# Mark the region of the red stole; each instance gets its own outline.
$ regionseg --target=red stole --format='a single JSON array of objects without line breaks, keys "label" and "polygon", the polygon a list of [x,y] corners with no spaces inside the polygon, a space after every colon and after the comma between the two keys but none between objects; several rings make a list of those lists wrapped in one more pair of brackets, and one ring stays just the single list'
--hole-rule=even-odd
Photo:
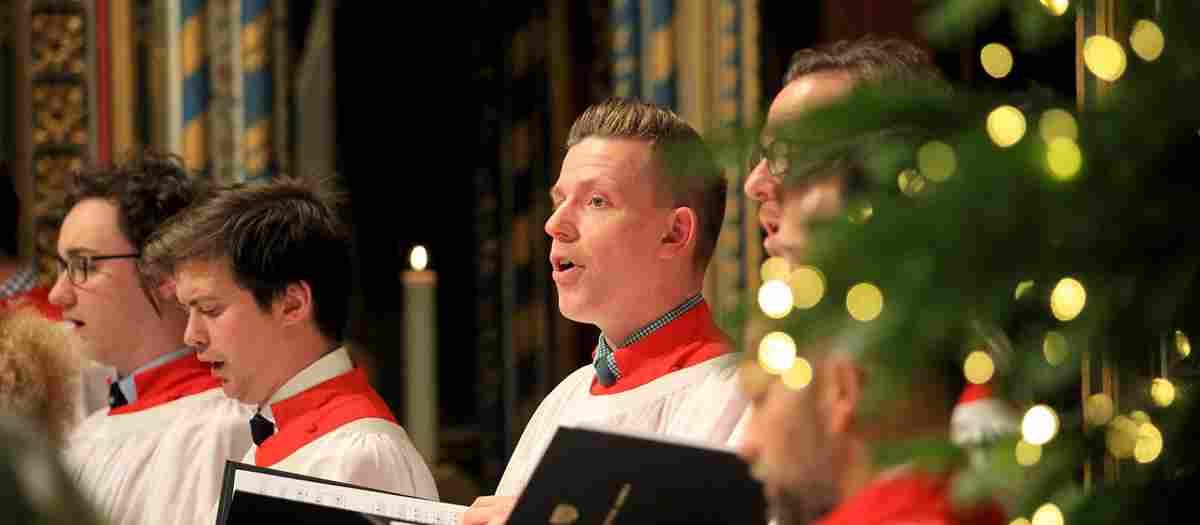
[{"label": "red stole", "polygon": [[203,392],[220,386],[219,379],[211,375],[210,365],[199,361],[195,352],[160,366],[135,374],[134,379],[138,393],[137,400],[121,407],[109,409],[108,415],[128,414],[151,408],[191,395]]},{"label": "red stole", "polygon": [[858,493],[842,502],[829,514],[817,521],[815,525],[876,525],[895,524],[918,525],[951,525],[964,524],[1001,525],[1005,523],[1003,512],[996,505],[982,505],[973,509],[955,509],[950,500],[950,481],[948,477],[916,472],[906,472],[902,474],[874,481]]},{"label": "red stole", "polygon": [[35,308],[42,316],[52,321],[59,321],[63,318],[61,308],[55,305],[50,302],[48,296],[51,288],[44,286],[33,288],[23,293],[0,300],[0,311],[9,309],[16,310],[27,307]]},{"label": "red stole", "polygon": [[276,423],[276,433],[263,442],[255,451],[255,465],[268,467],[286,458],[299,449],[341,426],[359,419],[380,418],[396,423],[397,421],[386,404],[370,385],[363,369],[356,368],[270,406]]},{"label": "red stole", "polygon": [[589,392],[594,395],[613,394],[629,390],[648,383],[672,372],[686,368],[734,351],[724,335],[714,324],[707,302],[702,301],[681,316],[628,346],[614,350],[614,358],[622,375],[613,385],[604,386],[594,379]]}]

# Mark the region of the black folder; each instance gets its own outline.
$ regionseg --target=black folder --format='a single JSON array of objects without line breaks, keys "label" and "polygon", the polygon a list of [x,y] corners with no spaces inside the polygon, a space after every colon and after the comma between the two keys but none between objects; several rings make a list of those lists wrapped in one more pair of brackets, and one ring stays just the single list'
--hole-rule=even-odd
[{"label": "black folder", "polygon": [[766,523],[766,505],[761,484],[750,477],[748,466],[731,451],[693,442],[681,442],[658,436],[623,434],[593,428],[559,427],[510,515],[509,525],[621,525],[683,523],[691,524]]},{"label": "black folder", "polygon": [[466,507],[408,496],[231,461],[227,461],[218,508],[217,525],[234,525],[276,523],[324,525],[331,524],[393,525],[397,523],[423,525],[457,525]]}]

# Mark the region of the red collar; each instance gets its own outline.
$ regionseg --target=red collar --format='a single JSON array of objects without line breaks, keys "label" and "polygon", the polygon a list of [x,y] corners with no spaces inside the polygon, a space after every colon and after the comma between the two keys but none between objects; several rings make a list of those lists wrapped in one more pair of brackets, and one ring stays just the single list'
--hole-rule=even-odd
[{"label": "red collar", "polygon": [[380,418],[396,423],[395,418],[386,404],[370,385],[363,370],[356,368],[319,384],[307,390],[275,403],[270,406],[276,425],[277,431],[259,446],[255,453],[255,465],[260,466],[270,466],[286,458],[298,449],[345,424],[363,418]]},{"label": "red collar", "polygon": [[817,521],[815,525],[877,525],[899,523],[918,525],[952,525],[963,523],[998,525],[1005,523],[1004,512],[995,505],[987,504],[971,509],[956,509],[950,500],[950,478],[944,475],[937,475],[913,471],[908,471],[898,475],[875,480],[861,491],[847,499],[821,520]]},{"label": "red collar", "polygon": [[672,372],[695,365],[733,351],[725,336],[714,324],[707,302],[701,302],[680,317],[626,347],[615,349],[613,354],[622,377],[614,384],[606,387],[593,379],[590,391],[592,395],[604,395],[622,392],[641,386]]},{"label": "red collar", "polygon": [[108,415],[128,414],[155,407],[183,397],[203,392],[220,386],[219,379],[211,375],[210,366],[198,360],[195,353],[186,356],[164,364],[155,368],[138,373],[134,377],[138,394],[137,400],[121,407],[109,409]]},{"label": "red collar", "polygon": [[0,299],[0,311],[11,309],[15,310],[25,307],[31,307],[35,308],[40,312],[42,316],[52,321],[59,321],[63,318],[61,308],[51,303],[48,297],[50,291],[50,287],[42,286],[33,288],[20,294],[6,298]]}]

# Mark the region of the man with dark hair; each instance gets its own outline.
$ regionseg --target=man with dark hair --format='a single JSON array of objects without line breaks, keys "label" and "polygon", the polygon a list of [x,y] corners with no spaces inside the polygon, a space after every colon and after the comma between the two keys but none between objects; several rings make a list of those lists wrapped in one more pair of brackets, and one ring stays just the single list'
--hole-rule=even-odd
[{"label": "man with dark hair", "polygon": [[13,176],[7,173],[7,164],[0,162],[0,239],[4,239],[0,246],[0,311],[31,307],[35,309],[48,319],[57,320],[61,318],[61,310],[49,302],[48,296],[50,287],[38,285],[36,269],[33,264],[21,260],[18,256],[18,227],[22,210],[15,188]]},{"label": "man with dark hair", "polygon": [[504,520],[558,426],[585,422],[610,428],[683,437],[724,445],[729,443],[747,407],[736,386],[736,353],[715,324],[700,291],[723,218],[726,182],[697,132],[671,111],[644,103],[615,99],[590,107],[572,126],[560,175],[550,194],[555,208],[544,229],[552,241],[550,263],[562,314],[569,319],[596,325],[602,330],[592,364],[575,371],[554,389],[534,413],[510,459],[495,496],[478,499],[463,518],[467,525]]},{"label": "man with dark hair", "polygon": [[67,442],[68,469],[111,524],[199,523],[219,496],[225,460],[240,457],[249,447],[250,437],[243,424],[250,410],[223,395],[208,366],[197,359],[195,349],[182,345],[187,316],[164,301],[174,294],[171,282],[149,287],[137,264],[148,237],[159,224],[188,205],[196,193],[192,179],[176,159],[148,154],[115,166],[93,168],[77,174],[68,192],[67,212],[57,242],[58,275],[49,299],[61,308],[81,353],[117,371],[110,383],[109,407],[96,412],[81,422]]},{"label": "man with dark hair", "polygon": [[333,209],[337,198],[322,180],[281,178],[270,182],[219,188],[158,231],[146,250],[146,261],[157,274],[175,282],[178,302],[187,310],[188,324],[184,336],[229,396],[257,406],[257,413],[242,422],[243,430],[253,434],[255,444],[244,456],[245,463],[436,500],[437,492],[431,472],[361,368],[355,368],[343,343],[351,282],[348,232]]}]

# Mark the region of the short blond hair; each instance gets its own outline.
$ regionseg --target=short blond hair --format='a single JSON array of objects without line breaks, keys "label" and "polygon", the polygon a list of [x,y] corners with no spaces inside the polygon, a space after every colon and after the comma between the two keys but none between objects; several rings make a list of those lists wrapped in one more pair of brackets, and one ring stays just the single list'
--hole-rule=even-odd
[{"label": "short blond hair", "polygon": [[0,313],[0,411],[14,413],[42,423],[55,443],[61,443],[70,428],[76,409],[79,363],[69,349],[67,335],[53,323],[31,311],[21,310]]},{"label": "short blond hair", "polygon": [[631,99],[611,98],[587,109],[573,124],[566,143],[568,149],[589,137],[634,139],[649,141],[660,169],[655,171],[657,194],[660,198],[665,197],[670,206],[686,206],[695,212],[699,222],[695,259],[697,265],[702,271],[711,259],[724,220],[727,183],[712,153],[695,129],[669,109]]}]

